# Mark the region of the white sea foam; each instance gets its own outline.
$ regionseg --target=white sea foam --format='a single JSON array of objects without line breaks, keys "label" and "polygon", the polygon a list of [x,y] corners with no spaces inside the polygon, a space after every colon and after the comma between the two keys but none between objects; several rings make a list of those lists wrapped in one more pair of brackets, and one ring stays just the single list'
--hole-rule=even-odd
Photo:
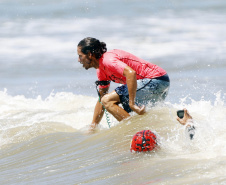
[{"label": "white sea foam", "polygon": [[7,144],[8,141],[13,142],[19,142],[22,138],[29,139],[37,136],[41,134],[49,133],[59,131],[72,131],[83,128],[87,125],[91,123],[92,119],[92,114],[96,100],[96,98],[79,95],[74,95],[71,93],[62,93],[52,94],[47,98],[43,100],[39,95],[36,99],[28,99],[23,96],[16,96],[14,97],[9,95],[5,92],[0,92],[0,104],[1,110],[0,115],[1,145]]},{"label": "white sea foam", "polygon": [[[24,96],[11,96],[7,94],[7,90],[3,92],[0,92],[0,124],[1,146],[16,142],[20,142],[41,135],[56,132],[73,132],[77,130],[83,131],[87,129],[92,120],[93,112],[97,99],[92,97],[63,92],[61,93],[52,94],[44,100],[39,96],[34,99],[25,98]],[[202,100],[198,101],[192,100],[190,104],[186,104],[183,99],[180,104],[167,103],[156,107],[147,107],[148,114],[152,117],[146,116],[143,120],[144,124],[143,129],[152,128],[157,131],[161,139],[163,149],[166,148],[167,152],[171,151],[173,152],[183,150],[186,144],[185,141],[184,127],[177,123],[175,115],[176,110],[186,107],[194,118],[197,131],[195,138],[193,149],[195,148],[202,151],[204,149],[210,152],[206,145],[210,145],[219,148],[219,152],[223,155],[225,148],[221,146],[223,141],[226,137],[225,132],[226,128],[224,124],[226,120],[225,113],[226,109],[220,93],[220,91],[216,96],[214,104],[209,101]],[[100,124],[100,129],[108,129],[106,118],[105,115]],[[133,120],[129,120],[125,125],[130,125],[128,130],[132,125],[136,127],[142,123],[137,124]],[[111,123],[111,128],[119,124],[110,115]],[[156,125],[148,125],[152,122],[157,122]],[[158,126],[161,122],[165,123],[161,126]],[[161,131],[163,126],[165,131]]]},{"label": "white sea foam", "polygon": [[[209,18],[211,14],[202,18],[198,17],[195,21],[193,17],[179,17],[169,16],[168,18],[156,17],[140,17],[133,19],[112,20],[109,25],[109,18],[101,18],[89,19],[85,18],[65,19],[55,19],[50,21],[43,19],[29,20],[25,22],[23,20],[9,21],[1,23],[1,29],[0,34],[5,36],[0,38],[0,42],[5,44],[0,46],[0,55],[9,58],[15,55],[18,59],[34,55],[44,55],[59,56],[66,52],[68,58],[76,56],[76,46],[79,41],[85,37],[90,36],[96,37],[107,43],[108,49],[118,48],[127,50],[137,55],[147,59],[175,55],[182,55],[192,53],[198,55],[218,55],[225,56],[224,51],[226,46],[224,41],[225,36],[224,32],[226,25],[221,23],[223,22],[221,15],[213,15],[215,19],[210,21]],[[216,24],[215,20],[220,20]]]}]

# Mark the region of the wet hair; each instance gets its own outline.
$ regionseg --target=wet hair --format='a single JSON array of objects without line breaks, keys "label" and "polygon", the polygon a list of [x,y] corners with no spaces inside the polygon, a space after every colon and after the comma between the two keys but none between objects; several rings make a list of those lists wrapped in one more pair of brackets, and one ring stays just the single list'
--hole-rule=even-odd
[{"label": "wet hair", "polygon": [[85,38],[78,43],[78,47],[81,47],[81,51],[85,54],[88,54],[89,52],[93,54],[96,58],[97,59],[101,58],[102,55],[107,51],[106,44],[104,42],[100,42],[98,39],[90,37],[86,37],[88,38]]}]

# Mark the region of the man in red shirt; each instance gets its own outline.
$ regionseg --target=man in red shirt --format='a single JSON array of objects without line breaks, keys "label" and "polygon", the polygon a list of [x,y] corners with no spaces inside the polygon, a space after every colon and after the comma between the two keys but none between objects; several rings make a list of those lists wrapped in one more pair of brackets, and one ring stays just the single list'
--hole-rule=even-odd
[{"label": "man in red shirt", "polygon": [[[115,49],[107,52],[106,44],[94,38],[88,37],[80,41],[77,48],[77,52],[79,56],[79,61],[86,70],[93,68],[97,69],[97,75],[99,82],[99,94],[100,98],[95,107],[91,128],[94,129],[101,120],[104,112],[104,107],[110,113],[119,121],[120,121],[130,116],[129,112],[133,111],[140,115],[145,114],[145,106],[143,106],[149,102],[154,103],[158,101],[164,100],[168,93],[170,82],[169,78],[165,70],[154,64],[150,63],[127,52]],[[117,87],[112,93],[108,93],[110,82],[111,81],[124,85]],[[118,105],[121,103],[123,108]]]}]

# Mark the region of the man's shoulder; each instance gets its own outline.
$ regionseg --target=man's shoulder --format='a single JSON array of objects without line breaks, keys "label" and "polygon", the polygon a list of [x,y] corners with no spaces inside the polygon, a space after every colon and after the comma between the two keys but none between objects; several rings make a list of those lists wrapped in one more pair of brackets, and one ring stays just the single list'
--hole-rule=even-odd
[{"label": "man's shoulder", "polygon": [[120,55],[124,54],[128,54],[128,52],[120,49],[115,49],[105,52],[108,54]]},{"label": "man's shoulder", "polygon": [[118,57],[117,52],[116,54],[115,50],[111,50],[109,51],[104,53],[101,58],[100,61],[100,63],[104,64],[103,65],[107,64],[111,61]]},{"label": "man's shoulder", "polygon": [[110,61],[114,59],[116,59],[120,60],[121,58],[125,58],[129,53],[123,50],[118,49],[115,49],[108,51],[103,54],[101,58],[102,60],[102,61],[106,62]]},{"label": "man's shoulder", "polygon": [[113,49],[113,50],[108,51],[103,54],[103,57],[112,56],[118,55],[117,54],[118,50],[117,49]]}]

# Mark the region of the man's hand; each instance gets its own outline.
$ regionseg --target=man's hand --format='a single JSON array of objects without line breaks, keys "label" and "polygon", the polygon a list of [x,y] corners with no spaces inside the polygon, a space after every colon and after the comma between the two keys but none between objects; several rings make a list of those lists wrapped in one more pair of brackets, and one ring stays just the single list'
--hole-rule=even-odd
[{"label": "man's hand", "polygon": [[180,124],[185,125],[190,121],[188,120],[192,120],[192,116],[188,113],[187,109],[184,109],[184,116],[181,120],[178,116],[177,119],[177,120]]},{"label": "man's hand", "polygon": [[96,129],[96,124],[95,123],[91,123],[91,125],[89,127],[88,134],[92,134],[95,133]]},{"label": "man's hand", "polygon": [[135,105],[130,105],[130,108],[135,112],[140,115],[143,115],[145,112],[145,107],[143,104],[142,107],[138,107],[138,106],[134,104]]}]

